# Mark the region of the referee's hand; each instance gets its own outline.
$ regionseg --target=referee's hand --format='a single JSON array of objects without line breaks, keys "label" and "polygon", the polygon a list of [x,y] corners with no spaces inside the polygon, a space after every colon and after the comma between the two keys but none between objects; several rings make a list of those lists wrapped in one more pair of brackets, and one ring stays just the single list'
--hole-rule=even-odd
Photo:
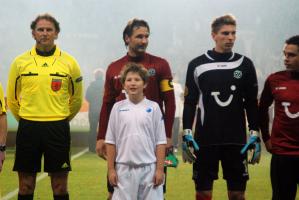
[{"label": "referee's hand", "polygon": [[105,160],[107,159],[107,155],[105,141],[102,139],[101,139],[97,141],[96,145],[96,149],[97,155]]}]

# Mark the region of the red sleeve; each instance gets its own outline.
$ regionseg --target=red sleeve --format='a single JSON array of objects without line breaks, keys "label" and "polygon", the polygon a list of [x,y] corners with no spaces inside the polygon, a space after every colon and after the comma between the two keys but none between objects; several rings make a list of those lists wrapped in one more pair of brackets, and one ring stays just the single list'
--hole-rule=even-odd
[{"label": "red sleeve", "polygon": [[263,141],[265,142],[270,139],[269,124],[269,107],[272,105],[273,101],[273,97],[270,84],[269,78],[268,78],[265,83],[264,88],[262,92],[259,104],[259,122],[260,128],[262,135]]},{"label": "red sleeve", "polygon": [[163,80],[168,80],[170,85],[171,89],[167,91],[161,92],[162,94],[161,96],[164,103],[165,109],[165,124],[166,134],[167,138],[171,138],[172,134],[172,129],[174,120],[175,112],[175,99],[173,87],[172,82],[172,74],[168,62],[165,60],[162,61],[166,62],[162,64],[161,71],[161,77],[160,81]]},{"label": "red sleeve", "polygon": [[104,92],[101,110],[100,113],[99,122],[99,126],[98,131],[97,140],[101,139],[105,139],[105,137],[107,129],[110,113],[115,102],[115,94],[113,84],[113,76],[111,72],[111,64],[107,69],[105,81]]},{"label": "red sleeve", "polygon": [[174,92],[173,90],[169,90],[171,91],[164,92],[162,96],[163,100],[164,100],[165,108],[165,124],[166,134],[167,138],[171,138],[172,134],[172,129],[174,120],[175,110],[175,101]]}]

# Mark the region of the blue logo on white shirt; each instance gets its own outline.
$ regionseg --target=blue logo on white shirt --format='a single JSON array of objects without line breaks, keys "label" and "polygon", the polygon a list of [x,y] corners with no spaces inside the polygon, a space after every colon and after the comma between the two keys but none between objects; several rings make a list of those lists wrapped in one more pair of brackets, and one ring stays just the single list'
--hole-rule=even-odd
[{"label": "blue logo on white shirt", "polygon": [[150,113],[152,110],[152,108],[148,108],[147,107],[146,112]]}]

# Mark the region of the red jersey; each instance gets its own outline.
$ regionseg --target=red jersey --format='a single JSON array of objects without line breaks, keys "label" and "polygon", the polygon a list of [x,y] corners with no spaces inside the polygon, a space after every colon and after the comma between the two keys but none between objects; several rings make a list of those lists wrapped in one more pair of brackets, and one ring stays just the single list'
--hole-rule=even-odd
[{"label": "red jersey", "polygon": [[[147,99],[154,101],[158,103],[164,116],[166,134],[168,138],[171,138],[172,128],[174,118],[175,108],[175,101],[173,88],[172,81],[172,76],[169,64],[166,60],[146,53],[140,57],[131,57],[127,55],[112,63],[108,67],[106,72],[105,87],[102,106],[100,114],[99,123],[99,130],[98,134],[97,139],[104,139],[106,134],[107,127],[110,113],[113,106],[115,102],[122,100],[126,98],[122,85],[120,81],[120,73],[123,67],[129,62],[134,62],[143,65],[148,71],[150,75],[148,83],[144,93]],[[163,111],[163,107],[165,108]]]},{"label": "red jersey", "polygon": [[[264,142],[270,138],[271,140],[273,153],[283,155],[294,155],[299,156],[299,72],[282,71],[273,74],[268,77],[265,83],[264,89],[261,96],[259,108],[260,122],[260,126]],[[274,112],[275,112],[271,135],[271,137],[269,133],[269,117],[268,110],[274,100]]]}]

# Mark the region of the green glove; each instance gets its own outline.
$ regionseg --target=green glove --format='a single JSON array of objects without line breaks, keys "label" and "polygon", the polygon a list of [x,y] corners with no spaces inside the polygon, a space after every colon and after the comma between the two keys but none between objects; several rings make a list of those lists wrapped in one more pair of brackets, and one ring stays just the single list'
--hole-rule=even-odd
[{"label": "green glove", "polygon": [[172,167],[176,168],[178,166],[179,162],[175,155],[173,153],[169,153],[166,157],[165,159],[164,166],[167,167]]}]

